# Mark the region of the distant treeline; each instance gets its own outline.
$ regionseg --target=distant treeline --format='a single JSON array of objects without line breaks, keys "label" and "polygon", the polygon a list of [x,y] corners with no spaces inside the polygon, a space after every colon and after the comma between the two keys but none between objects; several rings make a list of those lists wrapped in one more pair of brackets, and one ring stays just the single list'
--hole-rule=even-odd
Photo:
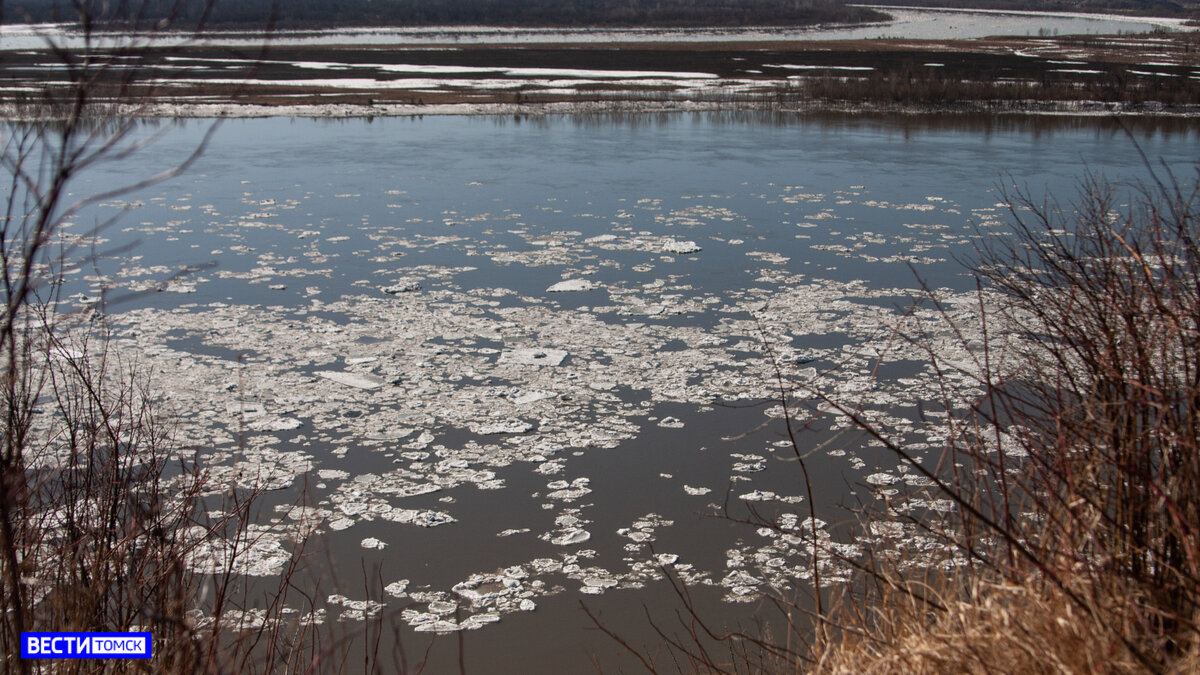
[{"label": "distant treeline", "polygon": [[961,8],[1019,11],[1091,12],[1096,13],[1115,13],[1144,16],[1200,18],[1200,1],[1194,0],[872,0],[881,4],[928,7]]},{"label": "distant treeline", "polygon": [[[218,0],[206,9],[206,0],[111,0],[107,2],[88,0],[84,2],[95,18],[146,24],[165,17],[173,17],[175,25],[193,27],[203,16],[211,26],[302,28],[323,26],[448,25],[541,26],[633,26],[666,27],[788,25],[805,26],[818,24],[875,22],[890,19],[887,14],[866,8],[846,6],[843,0]],[[16,0],[0,4],[6,24],[31,21],[75,21],[79,17],[71,0]]]}]

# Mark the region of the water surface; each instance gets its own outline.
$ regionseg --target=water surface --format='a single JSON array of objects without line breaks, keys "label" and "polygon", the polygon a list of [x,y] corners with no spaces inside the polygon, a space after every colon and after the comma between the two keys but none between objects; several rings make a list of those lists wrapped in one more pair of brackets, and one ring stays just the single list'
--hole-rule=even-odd
[{"label": "water surface", "polygon": [[[915,352],[898,351],[882,378],[871,376],[894,323],[926,284],[953,301],[971,298],[974,282],[962,265],[983,237],[1004,237],[1005,194],[1023,190],[1071,201],[1081,173],[1092,171],[1128,185],[1149,177],[1142,156],[1186,179],[1200,153],[1200,128],[1186,120],[1136,121],[1043,117],[815,117],[737,113],[696,115],[404,118],[339,121],[269,119],[224,121],[199,160],[180,177],[82,214],[72,233],[119,213],[97,250],[117,251],[66,282],[76,301],[125,297],[110,306],[118,347],[148,369],[180,425],[180,439],[213,466],[215,482],[262,480],[275,524],[265,543],[288,548],[289,505],[303,492],[333,570],[319,588],[332,622],[345,602],[378,601],[393,617],[410,649],[419,649],[427,628],[462,625],[469,670],[480,672],[581,671],[592,648],[610,665],[617,648],[588,626],[577,604],[583,599],[636,642],[653,641],[640,607],[669,618],[675,599],[657,572],[665,564],[695,584],[704,606],[731,622],[752,617],[754,593],[775,584],[804,590],[813,559],[803,543],[714,517],[728,498],[733,515],[746,516],[748,504],[787,530],[815,513],[835,542],[848,515],[838,505],[871,499],[900,473],[895,459],[831,424],[799,436],[816,488],[805,492],[783,424],[774,414],[771,357],[797,377],[859,393],[902,429],[921,398],[936,395]],[[109,189],[166,167],[198,144],[209,122],[178,122],[134,161],[118,162],[76,184],[76,195]],[[329,379],[328,373],[353,374],[379,386],[367,390]],[[264,548],[246,571],[271,575],[271,550]],[[906,437],[936,453],[938,438],[915,427]],[[437,655],[453,664],[458,637],[443,637]],[[823,558],[825,579],[845,578],[846,569]],[[506,588],[490,599],[464,592]],[[581,290],[549,291],[565,280]],[[188,265],[204,269],[174,279]]]}]

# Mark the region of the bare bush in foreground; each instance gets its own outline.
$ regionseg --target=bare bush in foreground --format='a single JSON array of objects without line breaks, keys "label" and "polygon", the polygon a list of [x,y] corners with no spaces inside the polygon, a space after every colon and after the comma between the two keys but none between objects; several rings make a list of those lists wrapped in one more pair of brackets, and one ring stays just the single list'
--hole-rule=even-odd
[{"label": "bare bush in foreground", "polygon": [[[295,588],[311,523],[301,519],[284,532],[249,526],[261,519],[254,485],[217,485],[182,449],[150,376],[130,357],[111,350],[104,316],[106,293],[70,306],[61,296],[73,275],[122,250],[96,250],[116,216],[85,228],[79,222],[88,208],[177,176],[200,155],[215,125],[191,153],[161,171],[101,193],[88,193],[79,178],[136,155],[161,135],[138,119],[150,95],[132,86],[142,68],[147,43],[173,25],[158,19],[143,25],[135,6],[121,4],[130,14],[106,16],[104,4],[79,1],[70,3],[80,22],[73,48],[47,40],[46,51],[58,60],[60,75],[36,96],[7,111],[16,120],[0,125],[0,160],[6,180],[0,238],[0,555],[0,672],[111,672],[111,661],[41,661],[20,659],[22,631],[149,631],[153,634],[154,672],[304,672],[346,669],[345,645],[317,632],[320,599]],[[256,583],[241,571],[265,532],[291,541],[289,556],[267,583]]]},{"label": "bare bush in foreground", "polygon": [[[923,599],[901,623],[885,611],[857,627],[887,659],[957,622],[951,638],[979,656],[1011,654],[1011,630],[1024,630],[1030,663],[1061,660],[1063,672],[1169,672],[1195,660],[1200,571],[1200,237],[1200,183],[1182,184],[1171,177],[1124,191],[1094,176],[1083,183],[1077,200],[1068,206],[1012,192],[1012,237],[983,237],[977,273],[990,295],[980,303],[982,341],[968,344],[969,362],[953,364],[928,352],[938,373],[970,377],[984,393],[977,401],[947,401],[946,444],[937,464],[919,462],[890,433],[839,402],[828,401],[831,410],[848,416],[927,480],[922,496],[953,501],[952,518],[920,523],[958,554],[961,563],[932,595],[905,593]],[[903,608],[894,591],[911,589],[901,581],[874,598],[885,610]],[[1042,612],[1055,621],[1037,630]],[[922,672],[954,672],[961,664],[930,670]],[[890,637],[883,627],[908,626]],[[1055,625],[1069,632],[1056,638]]]},{"label": "bare bush in foreground", "polygon": [[[951,673],[966,672],[1191,672],[1200,660],[1200,220],[1200,180],[1185,182],[1152,170],[1150,183],[1121,187],[1095,177],[1085,180],[1073,204],[1039,201],[1019,189],[1008,192],[1011,221],[1007,233],[983,232],[974,268],[979,285],[973,310],[941,303],[937,291],[926,289],[923,307],[898,320],[891,344],[879,357],[873,380],[887,361],[921,355],[940,398],[919,401],[918,415],[941,447],[911,445],[913,432],[891,426],[867,404],[863,389],[840,393],[782,366],[777,380],[789,431],[850,426],[866,435],[867,445],[894,457],[903,480],[893,476],[863,510],[857,537],[861,556],[841,556],[856,576],[824,603],[795,602],[777,594],[766,599],[784,615],[787,641],[712,629],[721,623],[682,595],[682,630],[664,645],[669,657],[642,661],[651,671]],[[813,546],[836,558],[840,549],[813,536]],[[800,435],[797,456],[814,451]]]}]

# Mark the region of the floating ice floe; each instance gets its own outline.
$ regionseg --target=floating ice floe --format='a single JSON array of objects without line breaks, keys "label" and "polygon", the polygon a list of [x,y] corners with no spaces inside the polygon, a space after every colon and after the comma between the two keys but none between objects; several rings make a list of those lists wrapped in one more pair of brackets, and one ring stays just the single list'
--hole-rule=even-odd
[{"label": "floating ice floe", "polygon": [[250,401],[234,401],[226,404],[226,410],[231,415],[240,416],[244,419],[250,419],[260,417],[266,413],[261,403]]},{"label": "floating ice floe", "polygon": [[572,529],[557,537],[551,539],[551,543],[562,546],[572,545],[582,543],[590,539],[591,535],[588,531],[580,529]]},{"label": "floating ice floe", "polygon": [[[189,568],[205,574],[224,572],[259,577],[276,576],[291,559],[291,553],[283,546],[287,537],[276,529],[267,526],[251,524],[248,529],[246,540],[235,543],[221,539],[207,539],[197,542],[188,560]],[[204,528],[193,528],[193,534],[204,534]]]},{"label": "floating ice floe", "polygon": [[423,527],[433,527],[452,523],[457,521],[448,513],[429,510],[405,509],[394,509],[386,514],[387,519],[397,523],[417,525]]},{"label": "floating ice floe", "polygon": [[756,490],[749,493],[739,495],[739,499],[746,501],[772,501],[776,499],[777,495],[771,491]]},{"label": "floating ice floe", "polygon": [[386,383],[383,379],[372,375],[352,373],[343,371],[316,371],[314,374],[319,377],[348,386],[368,390],[380,388]]},{"label": "floating ice floe", "polygon": [[303,426],[303,422],[299,419],[288,417],[270,417],[252,422],[249,426],[252,430],[258,431],[273,432],[294,430]]},{"label": "floating ice floe", "polygon": [[498,359],[500,363],[510,363],[523,365],[560,366],[568,353],[564,350],[545,348],[520,348],[503,351]]},{"label": "floating ice floe", "polygon": [[575,278],[558,282],[547,288],[547,292],[571,292],[592,290],[598,286],[591,280],[579,278]]},{"label": "floating ice floe", "polygon": [[452,613],[458,608],[458,603],[451,601],[433,601],[428,604],[428,609],[430,613],[438,615],[444,615]]},{"label": "floating ice floe", "polygon": [[763,583],[762,579],[757,578],[742,570],[734,570],[729,573],[721,580],[721,585],[727,587],[732,595],[739,597],[744,597],[755,593],[756,588]]},{"label": "floating ice floe", "polygon": [[523,420],[512,419],[499,422],[472,427],[473,432],[479,435],[522,434],[532,430],[535,428],[533,424]]},{"label": "floating ice floe", "polygon": [[583,579],[580,591],[582,593],[592,595],[598,595],[603,594],[604,590],[618,586],[620,582],[618,579],[611,577],[591,576]]},{"label": "floating ice floe", "polygon": [[381,292],[390,295],[399,295],[399,294],[416,292],[421,290],[421,285],[418,280],[410,279],[403,279],[394,284],[380,288]]},{"label": "floating ice floe", "polygon": [[441,634],[455,632],[464,628],[456,622],[440,618],[439,616],[431,613],[417,614],[411,618],[406,617],[405,613],[402,613],[401,617],[406,619],[415,632],[428,632]]},{"label": "floating ice floe", "polygon": [[573,501],[592,492],[588,486],[591,480],[585,477],[581,477],[576,479],[570,483],[566,481],[553,481],[547,485],[550,492],[546,494],[546,498],[569,502]]},{"label": "floating ice floe", "polygon": [[879,472],[868,476],[864,479],[868,484],[880,486],[893,484],[901,480],[899,477],[891,474]]},{"label": "floating ice floe", "polygon": [[763,471],[766,467],[766,462],[764,457],[757,455],[750,454],[732,453],[731,457],[743,460],[733,465],[732,470],[738,473],[754,473]]},{"label": "floating ice floe", "polygon": [[520,391],[515,395],[509,396],[509,400],[516,405],[521,406],[531,404],[543,400],[555,398],[557,395],[554,391],[538,390],[530,390],[528,391]]},{"label": "floating ice floe", "polygon": [[688,240],[686,241],[667,239],[662,244],[662,248],[663,252],[680,255],[687,255],[701,251],[702,249],[696,242]]},{"label": "floating ice floe", "polygon": [[336,594],[328,596],[327,601],[329,605],[339,605],[345,608],[340,618],[344,620],[362,620],[375,616],[386,607],[382,603],[371,600],[353,600],[343,595]]}]

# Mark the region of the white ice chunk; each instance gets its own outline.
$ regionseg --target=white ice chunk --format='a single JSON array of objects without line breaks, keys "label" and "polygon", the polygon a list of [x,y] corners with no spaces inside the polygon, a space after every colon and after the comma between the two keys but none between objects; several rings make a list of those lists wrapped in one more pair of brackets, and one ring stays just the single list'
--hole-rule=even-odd
[{"label": "white ice chunk", "polygon": [[521,391],[516,395],[509,398],[510,401],[518,406],[525,405],[557,396],[555,392],[543,390],[532,390],[528,391]]},{"label": "white ice chunk", "polygon": [[413,630],[417,632],[448,633],[460,630],[461,628],[457,623],[447,620],[434,619],[432,620],[418,622],[414,621]]},{"label": "white ice chunk", "polygon": [[452,601],[445,601],[437,600],[429,603],[428,608],[430,613],[441,615],[448,614],[454,612],[457,607],[457,603]]},{"label": "white ice chunk", "polygon": [[461,625],[464,630],[475,630],[487,624],[499,622],[501,618],[498,613],[490,612],[487,612],[479,614],[473,615],[464,620]]},{"label": "white ice chunk", "polygon": [[317,371],[315,374],[320,377],[348,386],[364,389],[375,389],[383,386],[385,381],[375,376],[352,373],[341,371]]},{"label": "white ice chunk", "polygon": [[682,255],[692,254],[702,250],[700,246],[693,241],[666,240],[662,245],[662,250],[667,253]]},{"label": "white ice chunk", "polygon": [[777,495],[771,491],[756,490],[739,496],[739,499],[747,501],[771,501],[775,499]]},{"label": "white ice chunk", "polygon": [[472,431],[477,434],[482,435],[511,434],[517,434],[524,433],[533,429],[534,425],[528,422],[521,420],[512,419],[501,422],[473,427]]},{"label": "white ice chunk", "polygon": [[229,415],[240,415],[245,419],[259,417],[265,414],[265,410],[260,403],[251,401],[237,401],[227,403],[226,408]]},{"label": "white ice chunk", "polygon": [[414,292],[421,290],[421,286],[419,281],[414,279],[400,279],[394,284],[380,289],[384,294],[395,295]]},{"label": "white ice chunk", "polygon": [[405,597],[408,584],[410,583],[408,579],[404,579],[391,583],[384,587],[384,589],[388,594],[398,598]]},{"label": "white ice chunk", "polygon": [[274,417],[262,419],[250,424],[251,429],[257,431],[284,431],[299,429],[304,423],[300,420],[295,418],[285,417]]},{"label": "white ice chunk", "polygon": [[560,365],[567,355],[566,350],[530,348],[510,349],[501,353],[498,363],[511,363],[525,365],[554,366]]},{"label": "white ice chunk", "polygon": [[594,289],[597,285],[589,279],[574,278],[556,283],[547,288],[547,292],[563,292],[586,291]]},{"label": "white ice chunk", "polygon": [[571,545],[581,543],[590,539],[591,535],[586,530],[578,529],[573,529],[568,531],[561,536],[551,540],[551,543],[558,545]]}]

